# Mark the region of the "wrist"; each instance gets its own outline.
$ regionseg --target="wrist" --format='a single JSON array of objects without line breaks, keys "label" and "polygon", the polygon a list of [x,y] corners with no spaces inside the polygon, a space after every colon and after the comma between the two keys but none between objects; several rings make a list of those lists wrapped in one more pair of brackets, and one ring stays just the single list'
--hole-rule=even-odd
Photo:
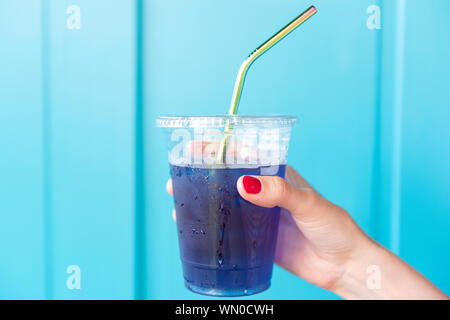
[{"label": "wrist", "polygon": [[358,244],[353,250],[343,268],[343,272],[332,291],[338,295],[346,299],[383,299],[383,293],[381,289],[381,266],[382,262],[389,258],[389,253],[381,246],[364,234],[363,233],[361,239],[357,242]]},{"label": "wrist", "polygon": [[360,241],[358,246],[351,255],[345,266],[341,277],[332,291],[345,299],[448,299],[448,297],[418,272],[394,254],[374,241],[364,234],[364,239]]}]

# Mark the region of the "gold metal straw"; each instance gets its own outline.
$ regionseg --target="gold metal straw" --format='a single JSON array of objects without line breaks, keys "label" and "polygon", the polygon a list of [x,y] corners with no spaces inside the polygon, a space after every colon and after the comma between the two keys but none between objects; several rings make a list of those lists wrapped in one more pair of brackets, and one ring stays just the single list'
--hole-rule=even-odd
[{"label": "gold metal straw", "polygon": [[[315,7],[311,6],[309,8],[294,19],[279,31],[253,51],[241,65],[237,75],[230,107],[229,111],[229,115],[236,115],[238,108],[247,72],[254,61],[291,32],[316,13],[317,11]],[[231,125],[228,120],[224,134],[225,135],[219,148],[218,159],[219,162],[225,163],[226,150],[226,146],[229,135],[228,135],[231,130]]]}]

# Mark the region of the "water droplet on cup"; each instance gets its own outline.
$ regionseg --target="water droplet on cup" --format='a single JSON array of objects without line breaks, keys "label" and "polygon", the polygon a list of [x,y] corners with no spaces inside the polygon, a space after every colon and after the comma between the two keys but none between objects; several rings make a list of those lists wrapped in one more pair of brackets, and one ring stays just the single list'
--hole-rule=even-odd
[{"label": "water droplet on cup", "polygon": [[223,254],[220,252],[218,254],[218,262],[219,266],[223,266],[224,260]]}]

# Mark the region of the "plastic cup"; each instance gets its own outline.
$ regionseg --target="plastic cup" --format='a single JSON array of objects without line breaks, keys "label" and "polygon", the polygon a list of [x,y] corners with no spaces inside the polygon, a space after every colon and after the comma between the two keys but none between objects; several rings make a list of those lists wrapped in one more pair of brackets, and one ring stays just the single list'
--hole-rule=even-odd
[{"label": "plastic cup", "polygon": [[[170,174],[173,185],[179,246],[185,284],[187,288],[197,293],[215,296],[239,296],[255,294],[269,288],[272,274],[280,213],[280,207],[265,208],[254,205],[242,198],[237,191],[236,182],[241,175],[260,175],[284,177],[291,127],[296,121],[296,117],[284,116],[254,117],[248,116],[230,116],[174,117],[162,117],[157,120],[158,127],[167,128],[169,139],[169,154]],[[217,155],[224,137],[224,129],[228,127],[226,154],[224,161],[218,161]]]}]

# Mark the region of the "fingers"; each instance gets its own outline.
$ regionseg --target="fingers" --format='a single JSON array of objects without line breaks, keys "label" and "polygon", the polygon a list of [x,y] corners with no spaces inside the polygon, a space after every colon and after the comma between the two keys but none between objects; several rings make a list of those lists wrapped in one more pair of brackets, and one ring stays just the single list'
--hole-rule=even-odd
[{"label": "fingers", "polygon": [[274,176],[243,176],[238,179],[237,186],[239,192],[242,197],[256,205],[269,208],[276,206],[282,207],[290,211],[293,216],[299,218],[305,218],[312,213],[313,209],[322,199],[312,187],[291,168],[288,174],[293,181],[292,184],[282,178]]},{"label": "fingers", "polygon": [[166,190],[169,194],[173,196],[173,190],[172,179],[168,179],[167,183],[166,184]]},{"label": "fingers", "polygon": [[[219,151],[219,147],[221,146],[222,140],[216,139],[218,140],[192,140],[187,143],[187,152],[195,158],[199,158],[203,161],[208,159],[211,161],[215,158]],[[237,158],[244,159],[250,163],[257,160],[257,153],[255,149],[249,145],[242,144],[234,140],[229,140],[227,144],[226,155],[228,157],[231,159],[235,159]]]},{"label": "fingers", "polygon": [[[173,188],[172,179],[169,178],[166,184],[166,190],[169,194],[173,196]],[[174,208],[172,212],[172,217],[175,222],[176,222],[176,212]]]}]

